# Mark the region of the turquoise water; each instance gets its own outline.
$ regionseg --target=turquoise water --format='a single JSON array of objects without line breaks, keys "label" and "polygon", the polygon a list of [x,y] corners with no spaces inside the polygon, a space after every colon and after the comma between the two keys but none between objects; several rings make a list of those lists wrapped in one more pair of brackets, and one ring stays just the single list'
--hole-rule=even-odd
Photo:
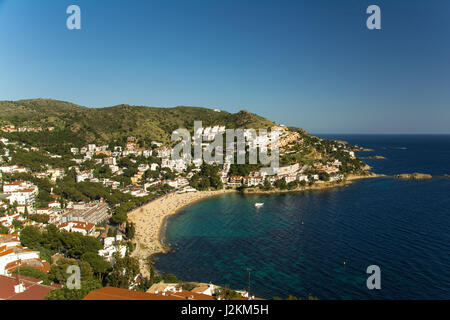
[{"label": "turquoise water", "polygon": [[[408,181],[386,178],[362,180],[343,188],[274,195],[251,195],[227,194],[195,203],[169,218],[165,240],[174,245],[176,252],[156,257],[156,266],[158,270],[175,274],[184,281],[204,281],[239,289],[248,287],[248,267],[250,271],[250,289],[252,294],[265,298],[292,295],[305,297],[311,294],[321,299],[450,299],[450,198],[450,180],[438,177],[428,181]],[[377,172],[390,174],[416,171],[440,175],[450,172],[448,165],[450,158],[450,136],[335,136],[350,142],[377,150],[371,154],[385,155],[388,160],[366,160]],[[366,268],[373,263],[381,267],[381,290],[368,290],[366,286]],[[254,202],[264,202],[264,207],[255,209]]]}]

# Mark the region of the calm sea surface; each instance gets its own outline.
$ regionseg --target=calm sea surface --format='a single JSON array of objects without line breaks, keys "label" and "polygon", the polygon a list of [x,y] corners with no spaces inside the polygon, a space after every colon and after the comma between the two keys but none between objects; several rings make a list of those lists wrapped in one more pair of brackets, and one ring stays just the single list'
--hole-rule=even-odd
[{"label": "calm sea surface", "polygon": [[[176,274],[181,280],[209,282],[238,289],[248,289],[248,269],[250,269],[250,289],[252,294],[265,298],[292,294],[299,297],[316,296],[320,299],[450,299],[450,179],[439,177],[450,173],[450,135],[321,135],[326,138],[342,139],[354,144],[375,149],[375,152],[360,153],[361,156],[382,155],[386,160],[365,160],[375,172],[388,174],[420,172],[433,174],[436,178],[426,181],[408,181],[386,178],[361,180],[349,186],[327,190],[274,195],[250,195],[227,194],[195,203],[169,218],[166,233],[166,241],[174,245],[176,252],[156,257],[156,268],[161,271]],[[381,290],[368,290],[366,286],[366,267],[374,264],[381,267]],[[254,207],[254,202],[264,202],[264,206],[258,209]]]}]

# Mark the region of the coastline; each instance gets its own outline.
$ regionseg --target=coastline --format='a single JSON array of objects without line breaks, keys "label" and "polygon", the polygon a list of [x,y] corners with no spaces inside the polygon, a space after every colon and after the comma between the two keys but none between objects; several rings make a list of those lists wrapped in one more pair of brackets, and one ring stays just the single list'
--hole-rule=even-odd
[{"label": "coastline", "polygon": [[288,190],[278,190],[280,189],[272,190],[264,190],[249,188],[243,191],[244,194],[276,194],[298,192],[314,190],[321,190],[338,187],[342,187],[351,184],[356,180],[372,178],[387,177],[383,174],[378,174],[372,173],[368,175],[351,175],[347,176],[345,180],[340,182],[336,181],[332,182],[326,182],[320,181],[311,186],[298,187],[294,189]]},{"label": "coastline", "polygon": [[135,240],[136,248],[131,255],[139,260],[141,274],[145,276],[149,276],[148,263],[148,258],[156,254],[167,252],[165,245],[161,241],[163,236],[168,217],[176,213],[181,209],[186,206],[201,200],[211,197],[227,193],[233,193],[238,191],[231,189],[213,191],[198,191],[194,193],[186,193],[180,194],[174,193],[163,196],[133,210],[128,213],[128,218],[130,222],[134,223],[135,227]]},{"label": "coastline", "polygon": [[[234,189],[224,189],[215,191],[198,191],[194,193],[186,193],[180,194],[174,193],[163,196],[133,210],[128,213],[128,218],[130,222],[134,223],[136,229],[135,236],[135,241],[136,247],[131,256],[138,258],[141,272],[144,276],[149,276],[149,257],[162,253],[167,253],[167,246],[164,245],[163,240],[168,217],[177,213],[183,208],[196,202],[204,199],[223,194],[240,192]],[[354,180],[370,178],[384,177],[385,175],[371,173],[368,175],[351,175],[341,182],[324,182],[310,186],[302,187],[290,190],[267,190],[245,189],[242,194],[278,194],[283,193],[325,189],[345,186],[354,182]]]}]

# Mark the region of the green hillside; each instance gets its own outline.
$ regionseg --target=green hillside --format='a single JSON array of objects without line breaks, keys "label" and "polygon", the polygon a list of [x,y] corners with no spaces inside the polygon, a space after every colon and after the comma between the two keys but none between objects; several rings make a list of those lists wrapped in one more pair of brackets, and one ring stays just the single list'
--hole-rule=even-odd
[{"label": "green hillside", "polygon": [[0,101],[0,119],[3,124],[10,123],[15,125],[40,126],[56,126],[56,131],[65,132],[64,136],[69,136],[82,142],[107,142],[123,139],[128,136],[135,136],[146,141],[154,140],[166,142],[170,140],[170,135],[173,130],[182,127],[192,130],[195,119],[203,122],[203,126],[218,125],[224,125],[228,128],[267,128],[273,126],[273,122],[257,115],[244,111],[233,114],[223,111],[217,112],[208,108],[180,106],[173,108],[163,108],[139,106],[121,105],[103,108],[88,108],[68,102],[46,99],[32,99],[30,100],[8,101]]}]

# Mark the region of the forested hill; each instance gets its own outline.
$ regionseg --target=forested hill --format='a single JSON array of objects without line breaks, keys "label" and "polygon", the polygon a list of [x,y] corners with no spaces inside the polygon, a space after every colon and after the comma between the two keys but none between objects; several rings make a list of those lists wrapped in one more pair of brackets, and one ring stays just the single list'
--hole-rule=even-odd
[{"label": "forested hill", "polygon": [[215,125],[224,125],[228,128],[268,128],[274,125],[272,121],[246,111],[241,111],[234,114],[224,111],[218,112],[208,108],[180,106],[172,108],[165,108],[123,105],[103,108],[88,108],[68,102],[48,99],[29,99],[31,100],[7,101],[0,101],[0,125],[13,124],[17,126],[42,127],[44,128],[54,126],[56,131],[50,135],[62,135],[68,140],[81,143],[92,142],[109,142],[123,139],[129,136],[135,136],[143,141],[155,140],[165,142],[170,141],[170,134],[176,129],[182,127],[192,130],[194,121],[198,120],[203,122],[203,127]]}]

